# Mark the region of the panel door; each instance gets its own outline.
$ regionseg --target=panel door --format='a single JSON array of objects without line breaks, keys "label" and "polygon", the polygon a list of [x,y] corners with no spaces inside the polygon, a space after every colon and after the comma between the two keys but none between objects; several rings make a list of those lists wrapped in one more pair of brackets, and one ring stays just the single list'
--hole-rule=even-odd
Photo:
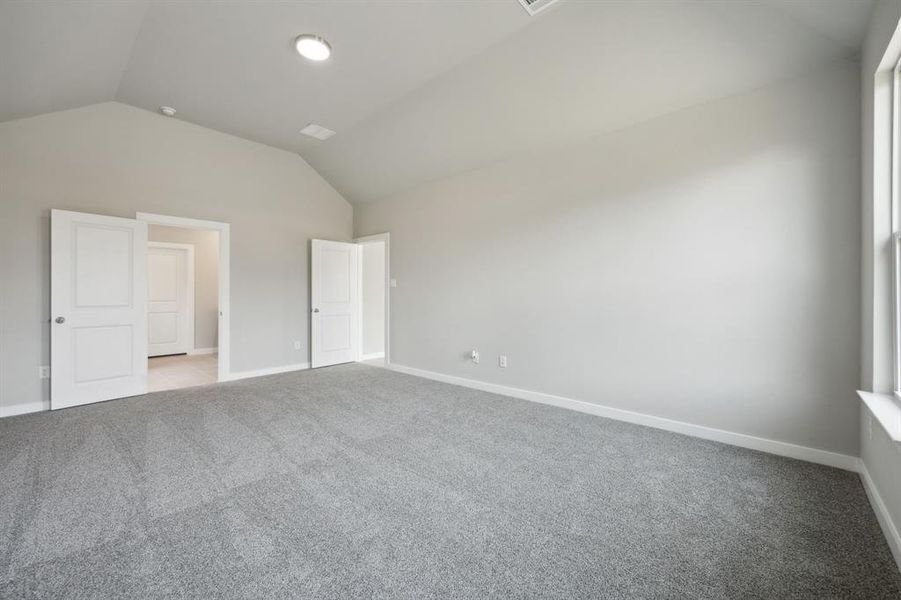
[{"label": "panel door", "polygon": [[190,245],[150,242],[148,252],[148,357],[188,353],[193,350],[193,328],[192,309],[190,300],[193,283],[190,276],[193,259]]},{"label": "panel door", "polygon": [[147,379],[147,310],[146,297],[147,225],[136,220],[56,210],[51,211],[51,408],[55,409],[146,393]]},{"label": "panel door", "polygon": [[359,248],[356,244],[312,239],[311,284],[311,350],[312,368],[356,361],[358,357],[359,333],[358,327],[359,303],[358,274]]}]

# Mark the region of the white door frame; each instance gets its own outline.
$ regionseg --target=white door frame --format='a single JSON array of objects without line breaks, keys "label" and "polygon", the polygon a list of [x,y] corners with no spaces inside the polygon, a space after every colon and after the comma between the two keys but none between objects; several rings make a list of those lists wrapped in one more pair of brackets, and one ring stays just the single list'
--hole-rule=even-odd
[{"label": "white door frame", "polygon": [[151,224],[190,229],[209,230],[217,231],[219,235],[218,280],[218,300],[219,310],[218,333],[218,381],[228,381],[231,373],[230,368],[230,227],[228,223],[139,212],[135,215],[137,220]]},{"label": "white door frame", "polygon": [[[390,234],[386,232],[384,233],[376,234],[359,237],[354,239],[354,242],[361,246],[368,243],[384,242],[385,250],[385,277],[384,281],[385,293],[384,338],[385,364],[390,366],[390,283],[391,279],[390,266]],[[361,360],[363,347],[362,342],[362,294],[359,294],[360,301],[358,305],[360,327],[359,356],[357,360]],[[358,261],[358,285],[362,287],[362,259]]]},{"label": "white door frame", "polygon": [[[184,250],[186,251],[187,290],[187,323],[186,328],[190,335],[190,341],[187,351],[188,354],[193,354],[196,348],[195,339],[195,262],[194,256],[195,250],[194,244],[184,243],[180,243],[148,241],[148,248],[158,248]],[[149,309],[149,298],[148,300],[148,311]],[[148,350],[150,345],[148,340]]]}]

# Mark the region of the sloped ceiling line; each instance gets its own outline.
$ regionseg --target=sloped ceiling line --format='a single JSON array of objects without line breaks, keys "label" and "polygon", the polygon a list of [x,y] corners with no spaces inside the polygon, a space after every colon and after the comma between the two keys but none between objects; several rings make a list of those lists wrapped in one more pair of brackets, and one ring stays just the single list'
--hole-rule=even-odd
[{"label": "sloped ceiling line", "polygon": [[[112,100],[154,111],[161,105],[175,106],[185,121],[298,153],[352,203],[372,202],[425,183],[536,149],[564,145],[689,106],[754,89],[857,53],[872,4],[869,0],[751,0],[744,2],[675,0],[560,2],[531,18],[516,0],[497,2],[252,2],[46,1],[0,0],[0,121]],[[291,51],[290,41],[302,31],[323,34],[334,46],[333,58],[325,64],[306,61]],[[324,142],[297,133],[311,121],[339,132]]]}]

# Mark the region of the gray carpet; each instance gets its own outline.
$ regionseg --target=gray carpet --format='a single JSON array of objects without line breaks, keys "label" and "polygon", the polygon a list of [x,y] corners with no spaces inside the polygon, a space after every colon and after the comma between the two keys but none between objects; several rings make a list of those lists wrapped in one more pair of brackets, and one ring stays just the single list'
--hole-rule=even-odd
[{"label": "gray carpet", "polygon": [[359,364],[149,395],[56,412],[0,419],[0,597],[85,598],[163,597],[226,598],[302,597],[313,598],[901,598],[901,579],[856,474],[407,376]]}]

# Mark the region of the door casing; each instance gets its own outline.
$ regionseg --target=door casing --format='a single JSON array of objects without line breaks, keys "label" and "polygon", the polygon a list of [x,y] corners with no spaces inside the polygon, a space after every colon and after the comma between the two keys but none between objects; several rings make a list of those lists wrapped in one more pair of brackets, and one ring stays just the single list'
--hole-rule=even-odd
[{"label": "door casing", "polygon": [[140,222],[188,229],[211,230],[217,231],[219,240],[218,299],[219,310],[218,335],[218,381],[228,381],[231,377],[230,344],[230,227],[228,223],[158,214],[138,212],[135,217]]},{"label": "door casing", "polygon": [[[387,232],[383,233],[359,237],[354,239],[355,243],[362,246],[368,243],[375,243],[380,242],[384,243],[385,255],[384,277],[385,297],[384,332],[384,361],[385,365],[390,365],[390,300],[391,286],[390,257],[390,234]],[[362,351],[363,347],[362,332],[362,291],[361,289],[359,307],[360,339],[359,343],[360,353],[358,360],[362,360]],[[362,287],[362,260],[358,259],[360,267],[360,272],[357,279]]]}]

